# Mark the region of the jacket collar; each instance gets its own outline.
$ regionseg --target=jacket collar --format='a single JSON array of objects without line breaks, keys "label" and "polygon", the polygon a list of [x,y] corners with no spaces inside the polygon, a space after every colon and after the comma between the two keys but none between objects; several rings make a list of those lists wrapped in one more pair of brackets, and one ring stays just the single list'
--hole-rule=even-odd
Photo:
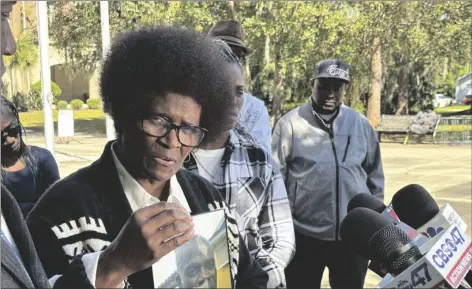
[{"label": "jacket collar", "polygon": [[[29,288],[45,288],[49,287],[49,283],[46,277],[44,270],[41,265],[25,221],[20,210],[19,206],[11,193],[2,184],[1,189],[1,203],[2,213],[9,228],[11,235],[14,240],[23,261],[21,265],[14,251],[2,241],[1,247],[2,253],[1,263],[12,275],[18,282]],[[19,266],[23,266],[26,272]]]}]

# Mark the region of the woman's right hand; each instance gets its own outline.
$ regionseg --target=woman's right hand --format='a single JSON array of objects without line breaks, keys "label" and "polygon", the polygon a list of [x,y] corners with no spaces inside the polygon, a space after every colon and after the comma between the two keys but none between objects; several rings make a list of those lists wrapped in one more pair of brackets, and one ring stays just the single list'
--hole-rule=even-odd
[{"label": "woman's right hand", "polygon": [[123,280],[133,273],[146,269],[166,255],[192,238],[194,234],[192,218],[184,208],[177,204],[161,202],[156,204],[143,208],[133,213],[116,238],[103,252],[99,258],[95,286],[97,288],[110,288],[118,286]]}]

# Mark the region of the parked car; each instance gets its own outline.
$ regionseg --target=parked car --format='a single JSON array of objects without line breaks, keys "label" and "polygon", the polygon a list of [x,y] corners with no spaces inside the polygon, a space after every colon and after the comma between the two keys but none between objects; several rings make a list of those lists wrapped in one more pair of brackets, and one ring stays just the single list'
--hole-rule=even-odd
[{"label": "parked car", "polygon": [[435,99],[434,106],[437,107],[445,107],[449,106],[453,103],[453,99],[444,95],[445,94],[437,94],[435,95]]},{"label": "parked car", "polygon": [[472,95],[466,95],[463,100],[463,104],[468,105],[466,104],[471,104],[472,106]]}]

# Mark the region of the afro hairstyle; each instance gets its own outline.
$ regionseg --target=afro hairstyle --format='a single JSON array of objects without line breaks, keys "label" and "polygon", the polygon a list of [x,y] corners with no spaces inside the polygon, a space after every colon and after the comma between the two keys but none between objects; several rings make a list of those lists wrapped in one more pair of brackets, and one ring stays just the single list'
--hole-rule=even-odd
[{"label": "afro hairstyle", "polygon": [[114,41],[103,63],[100,78],[100,90],[105,112],[109,113],[113,119],[118,138],[120,138],[126,126],[134,125],[143,115],[151,112],[151,104],[156,97],[164,97],[169,93],[176,93],[190,97],[202,106],[202,114],[200,120],[200,126],[208,130],[204,140],[216,138],[227,126],[225,117],[235,104],[231,96],[235,92],[229,80],[228,60],[211,38],[203,34],[187,29],[171,27],[147,27],[139,29],[121,33]]}]

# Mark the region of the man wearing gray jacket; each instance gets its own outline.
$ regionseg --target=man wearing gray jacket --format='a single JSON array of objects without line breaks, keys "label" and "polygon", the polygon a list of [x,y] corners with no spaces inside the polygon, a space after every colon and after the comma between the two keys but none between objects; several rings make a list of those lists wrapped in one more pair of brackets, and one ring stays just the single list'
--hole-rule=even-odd
[{"label": "man wearing gray jacket", "polygon": [[384,178],[379,143],[375,132],[365,117],[354,110],[341,104],[343,95],[349,80],[349,66],[337,59],[327,59],[319,63],[312,79],[312,95],[308,103],[291,111],[281,118],[275,127],[272,138],[272,152],[274,161],[279,165],[284,179],[292,211],[296,235],[296,254],[286,270],[287,288],[320,288],[324,269],[328,266],[331,288],[363,288],[368,261],[353,253],[340,239],[339,230],[340,224],[347,212],[347,204],[354,195],[368,192],[383,202]]}]

